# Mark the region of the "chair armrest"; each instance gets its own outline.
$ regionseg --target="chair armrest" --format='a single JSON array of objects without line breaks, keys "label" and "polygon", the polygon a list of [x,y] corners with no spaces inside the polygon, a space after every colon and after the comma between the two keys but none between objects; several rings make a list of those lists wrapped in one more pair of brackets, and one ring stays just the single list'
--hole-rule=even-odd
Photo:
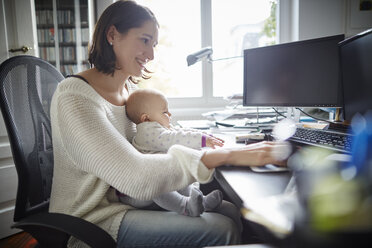
[{"label": "chair armrest", "polygon": [[43,247],[66,247],[68,239],[72,236],[82,241],[91,247],[98,248],[112,248],[116,247],[116,242],[106,231],[92,223],[80,218],[69,215],[58,213],[41,213],[23,219],[12,226],[12,228],[19,228],[31,234],[38,242]]}]

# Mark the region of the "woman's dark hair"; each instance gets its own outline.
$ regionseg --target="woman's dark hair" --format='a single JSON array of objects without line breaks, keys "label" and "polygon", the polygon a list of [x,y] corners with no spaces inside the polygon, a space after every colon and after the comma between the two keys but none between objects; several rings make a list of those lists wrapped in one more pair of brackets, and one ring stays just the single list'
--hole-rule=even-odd
[{"label": "woman's dark hair", "polygon": [[[120,34],[126,34],[131,28],[138,28],[142,26],[144,22],[151,20],[155,22],[158,27],[159,25],[153,13],[146,7],[137,4],[136,2],[127,0],[120,0],[107,7],[96,24],[92,41],[89,48],[89,63],[103,73],[113,75],[116,68],[116,58],[111,45],[107,42],[107,31],[113,24]],[[129,79],[136,84],[138,82],[131,77]],[[150,77],[143,74],[142,78],[147,79]],[[145,67],[144,72],[150,73]]]}]

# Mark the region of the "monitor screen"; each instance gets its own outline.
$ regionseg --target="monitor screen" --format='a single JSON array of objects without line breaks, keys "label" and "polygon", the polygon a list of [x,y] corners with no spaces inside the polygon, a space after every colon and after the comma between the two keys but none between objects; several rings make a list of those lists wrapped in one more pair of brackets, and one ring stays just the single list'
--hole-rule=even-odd
[{"label": "monitor screen", "polygon": [[364,32],[347,39],[340,43],[340,53],[342,82],[344,98],[344,119],[350,122],[355,113],[359,113],[364,114],[367,110],[372,109],[372,28]]},{"label": "monitor screen", "polygon": [[281,44],[244,50],[244,81],[243,106],[277,106],[300,107],[342,107],[339,67],[339,58],[338,43],[344,39],[344,35],[337,35],[327,37]]}]

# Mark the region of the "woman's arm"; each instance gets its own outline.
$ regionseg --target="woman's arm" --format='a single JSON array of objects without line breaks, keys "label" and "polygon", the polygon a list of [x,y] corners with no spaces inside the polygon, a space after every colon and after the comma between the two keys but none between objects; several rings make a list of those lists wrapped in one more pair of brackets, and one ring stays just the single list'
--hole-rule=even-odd
[{"label": "woman's arm", "polygon": [[287,144],[283,143],[273,142],[268,142],[264,141],[259,143],[248,145],[243,147],[235,148],[226,148],[222,149],[210,150],[206,151],[202,157],[201,160],[207,168],[215,168],[219,166],[227,164],[239,166],[262,166],[268,164],[274,164],[284,166],[286,165],[286,160],[283,160],[281,155],[283,151],[287,148]]}]

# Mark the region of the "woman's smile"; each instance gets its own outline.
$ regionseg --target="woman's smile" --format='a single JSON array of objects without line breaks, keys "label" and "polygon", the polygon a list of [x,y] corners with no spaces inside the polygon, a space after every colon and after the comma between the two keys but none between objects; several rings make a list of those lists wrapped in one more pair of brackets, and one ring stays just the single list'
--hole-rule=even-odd
[{"label": "woman's smile", "polygon": [[140,65],[142,71],[142,69],[144,69],[147,62],[147,58],[146,60],[141,60],[143,59],[136,58],[137,63]]}]

